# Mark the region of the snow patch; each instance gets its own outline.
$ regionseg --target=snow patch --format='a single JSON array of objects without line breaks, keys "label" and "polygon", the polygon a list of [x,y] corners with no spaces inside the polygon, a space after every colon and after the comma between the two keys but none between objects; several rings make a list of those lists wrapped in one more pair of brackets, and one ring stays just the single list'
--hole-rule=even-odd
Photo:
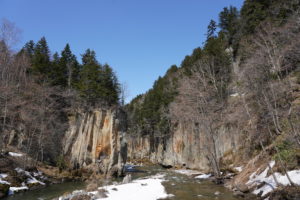
[{"label": "snow patch", "polygon": [[33,177],[30,178],[26,180],[28,181],[26,181],[28,185],[29,184],[39,184],[44,185],[46,184],[42,182]]},{"label": "snow patch", "polygon": [[11,195],[15,193],[16,192],[18,192],[24,190],[28,190],[28,187],[27,186],[24,186],[20,187],[10,187],[9,190],[9,195]]},{"label": "snow patch", "polygon": [[23,154],[12,152],[7,153],[11,156],[15,157],[19,157],[23,156]]},{"label": "snow patch", "polygon": [[6,181],[5,181],[0,178],[0,184],[5,184],[10,185],[10,183]]},{"label": "snow patch", "polygon": [[[273,175],[267,176],[269,170],[268,166],[261,174],[257,175],[257,171],[250,175],[249,180],[246,184],[251,186],[255,186],[263,183],[265,184],[261,187],[256,189],[252,192],[255,194],[262,192],[262,196],[264,196],[272,191],[278,187],[278,186],[275,181]],[[300,185],[300,170],[295,170],[287,172],[290,178],[294,184]],[[286,175],[285,174],[283,175],[277,172],[273,174],[276,178],[279,184],[286,186],[290,185],[290,183]],[[275,165],[275,161],[271,161],[269,164],[272,169]]]},{"label": "snow patch", "polygon": [[113,185],[101,187],[98,189],[105,189],[107,192],[107,196],[106,200],[141,200],[139,199],[148,200],[154,200],[166,198],[173,196],[167,194],[163,185],[162,185],[164,175],[160,174],[144,179],[139,179],[127,184],[117,185]]},{"label": "snow patch", "polygon": [[2,173],[1,175],[0,173],[0,178],[5,178],[9,175],[7,174]]},{"label": "snow patch", "polygon": [[24,170],[20,168],[15,168],[15,171],[19,173],[25,172],[24,171]]},{"label": "snow patch", "polygon": [[239,95],[239,93],[234,93],[229,96],[234,97],[240,96]]},{"label": "snow patch", "polygon": [[239,172],[241,172],[243,169],[243,167],[241,166],[237,167],[234,167],[235,170]]},{"label": "snow patch", "polygon": [[10,185],[10,183],[4,180],[1,179],[4,178],[5,178],[9,175],[7,174],[2,173],[1,175],[0,173],[0,184],[6,184]]},{"label": "snow patch", "polygon": [[179,170],[174,170],[174,172],[182,174],[189,176],[198,175],[199,174],[203,174],[199,171],[193,170],[181,169]]},{"label": "snow patch", "polygon": [[203,174],[198,176],[194,177],[197,179],[207,179],[213,175],[209,174]]}]

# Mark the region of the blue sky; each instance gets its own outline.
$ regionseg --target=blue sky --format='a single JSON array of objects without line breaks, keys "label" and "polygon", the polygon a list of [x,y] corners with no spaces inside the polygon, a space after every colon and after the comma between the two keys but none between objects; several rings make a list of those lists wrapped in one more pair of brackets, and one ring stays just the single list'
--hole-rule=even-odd
[{"label": "blue sky", "polygon": [[240,8],[244,0],[0,0],[0,19],[5,18],[15,23],[22,31],[21,40],[17,47],[21,47],[26,42],[32,39],[36,41],[45,36],[52,52],[61,51],[66,43],[70,43],[73,53],[80,59],[80,55],[88,48],[95,49],[99,62],[111,64],[117,74],[120,82],[126,82],[129,88],[129,100],[137,95],[145,92],[152,87],[154,80],[163,75],[172,64],[180,65],[185,55],[190,54],[194,48],[201,46],[205,38],[206,28],[211,18],[218,20],[218,13],[226,6],[232,5]]}]

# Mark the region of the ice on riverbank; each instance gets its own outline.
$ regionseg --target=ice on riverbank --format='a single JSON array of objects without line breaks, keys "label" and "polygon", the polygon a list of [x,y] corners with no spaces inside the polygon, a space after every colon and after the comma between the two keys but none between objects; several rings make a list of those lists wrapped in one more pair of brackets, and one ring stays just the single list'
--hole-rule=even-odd
[{"label": "ice on riverbank", "polygon": [[207,179],[211,177],[213,175],[209,174],[202,174],[195,177],[197,179]]},{"label": "ice on riverbank", "polygon": [[23,187],[10,187],[9,190],[9,195],[11,195],[17,192],[26,190],[30,189],[26,186],[21,186]]},{"label": "ice on riverbank", "polygon": [[164,180],[164,175],[161,174],[153,176],[143,179],[137,179],[130,183],[118,185],[113,185],[105,186],[98,189],[103,189],[107,191],[106,196],[107,194],[107,198],[104,199],[106,200],[141,200],[139,199],[148,200],[153,200],[162,199],[172,196],[167,194],[163,185],[162,186],[162,182],[166,180]]},{"label": "ice on riverbank", "polygon": [[202,174],[200,171],[192,170],[185,169],[182,169],[178,170],[174,170],[174,172],[182,174],[189,176],[197,175]]}]

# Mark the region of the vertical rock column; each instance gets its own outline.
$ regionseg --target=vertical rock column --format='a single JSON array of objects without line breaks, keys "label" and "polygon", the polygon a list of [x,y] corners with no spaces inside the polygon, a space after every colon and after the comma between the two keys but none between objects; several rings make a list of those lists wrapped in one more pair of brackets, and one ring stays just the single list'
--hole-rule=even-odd
[{"label": "vertical rock column", "polygon": [[98,109],[91,112],[79,112],[69,120],[70,125],[69,129],[65,135],[64,142],[64,153],[68,160],[70,165],[74,168],[80,168],[84,167],[93,169],[109,175],[121,175],[122,173],[123,167],[126,161],[127,153],[127,145],[125,140],[126,126],[125,114],[119,110],[102,110]]}]

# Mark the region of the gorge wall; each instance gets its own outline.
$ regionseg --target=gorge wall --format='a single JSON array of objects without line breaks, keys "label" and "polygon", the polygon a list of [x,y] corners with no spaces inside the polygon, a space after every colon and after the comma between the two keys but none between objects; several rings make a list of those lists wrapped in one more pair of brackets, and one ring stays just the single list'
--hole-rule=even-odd
[{"label": "gorge wall", "polygon": [[127,155],[127,146],[125,138],[126,126],[126,119],[124,113],[120,110],[104,110],[98,109],[88,112],[79,112],[75,115],[70,117],[69,124],[69,129],[65,135],[63,149],[64,153],[72,168],[93,168],[99,170],[101,173],[113,175],[119,175],[122,173],[123,165],[125,164]]},{"label": "gorge wall", "polygon": [[[148,159],[152,162],[161,164],[167,166],[185,167],[193,169],[210,170],[210,164],[207,156],[209,152],[214,150],[208,142],[207,136],[202,124],[198,125],[192,122],[175,121],[172,125],[170,133],[167,135],[162,137],[158,135],[151,135],[133,134],[129,131],[127,135],[128,147],[128,159],[131,160]],[[231,105],[228,109],[227,112],[226,120],[218,122],[218,126],[217,131],[214,136],[216,155],[217,159],[220,159],[225,156],[230,154],[239,152],[242,147],[244,147],[247,140],[244,133],[247,128],[249,133],[250,131],[248,125],[249,119],[244,111],[241,96],[230,97]],[[233,162],[231,157],[229,162]]]}]

